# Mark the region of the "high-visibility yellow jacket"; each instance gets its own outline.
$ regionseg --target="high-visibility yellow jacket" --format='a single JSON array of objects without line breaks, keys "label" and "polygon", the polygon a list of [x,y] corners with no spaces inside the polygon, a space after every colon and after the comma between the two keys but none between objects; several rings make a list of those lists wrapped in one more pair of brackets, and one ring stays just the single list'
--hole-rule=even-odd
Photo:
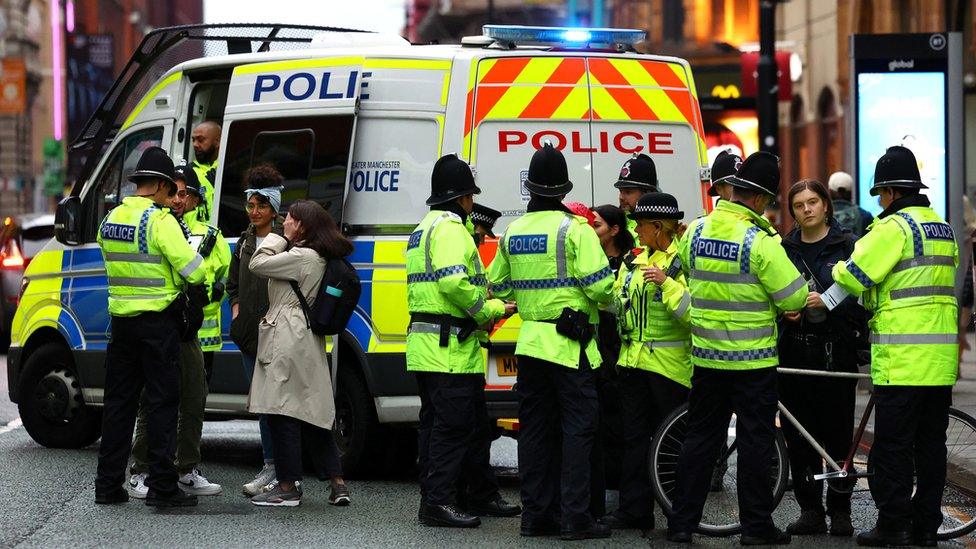
[{"label": "high-visibility yellow jacket", "polygon": [[97,239],[102,252],[108,280],[108,310],[111,315],[127,317],[146,312],[158,312],[167,308],[181,291],[183,279],[192,284],[204,283],[206,275],[203,258],[190,247],[177,221],[166,208],[161,208],[145,197],[130,196],[123,199],[122,203],[108,213],[100,227]]},{"label": "high-visibility yellow jacket", "polygon": [[679,256],[687,277],[692,301],[692,361],[695,366],[719,369],[744,370],[776,366],[778,362],[776,321],[777,311],[795,311],[803,308],[808,291],[806,282],[789,259],[781,245],[766,229],[770,224],[760,215],[740,204],[722,200],[710,215],[693,221],[679,244]]},{"label": "high-visibility yellow jacket", "polygon": [[[191,218],[187,226],[191,235],[191,245],[198,251],[203,237],[212,231],[216,238],[216,242],[208,256],[204,257],[204,266],[206,270],[206,277],[205,284],[212,300],[212,288],[215,283],[225,283],[231,259],[231,252],[228,244],[217,228]],[[222,346],[221,331],[221,300],[210,303],[204,307],[204,319],[198,334],[202,350],[206,352],[219,350]]]},{"label": "high-visibility yellow jacket", "polygon": [[[691,298],[677,256],[677,242],[673,242],[666,251],[656,251],[652,254],[646,249],[631,262],[622,264],[614,288],[615,303],[618,314],[622,345],[618,366],[641,369],[657,373],[690,388],[692,365],[690,357],[691,339],[689,326]],[[644,280],[642,269],[654,265],[669,275],[660,286]]]},{"label": "high-visibility yellow jacket", "polygon": [[[523,323],[520,329],[515,354],[528,356],[578,369],[580,361],[580,343],[557,333],[554,322],[566,307],[588,314],[590,323],[595,326],[598,321],[598,305],[611,301],[614,277],[596,234],[584,218],[556,210],[542,210],[528,213],[511,223],[499,243],[498,251],[489,268],[489,277],[494,295],[503,299],[515,299]],[[595,341],[592,337],[584,350],[592,369],[600,366],[600,354]]]},{"label": "high-visibility yellow jacket", "polygon": [[[407,287],[407,305],[410,312],[452,316],[458,320],[471,319],[480,327],[487,327],[495,320],[504,315],[504,303],[498,299],[488,299],[486,279],[480,257],[470,234],[459,216],[451,212],[431,210],[409,237],[406,255]],[[425,321],[409,323],[407,339],[407,370],[460,374],[485,374],[485,362],[480,343],[487,337],[483,329],[474,332],[462,342],[457,339],[458,328],[452,328],[447,347],[440,347],[440,325]]]},{"label": "high-visibility yellow jacket", "polygon": [[958,369],[957,306],[954,290],[954,278],[959,256],[952,229],[929,207],[914,206],[904,208],[873,222],[868,233],[857,241],[850,260],[837,263],[832,272],[835,281],[850,294],[863,297],[864,306],[874,314],[870,321],[872,378],[875,385],[941,386],[955,384]]},{"label": "high-visibility yellow jacket", "polygon": [[218,161],[215,159],[212,163],[205,164],[195,160],[192,167],[197,176],[198,181],[203,199],[200,205],[194,211],[193,215],[203,222],[209,223],[213,216],[214,200],[214,188],[213,184],[207,176],[210,171],[218,167]]}]

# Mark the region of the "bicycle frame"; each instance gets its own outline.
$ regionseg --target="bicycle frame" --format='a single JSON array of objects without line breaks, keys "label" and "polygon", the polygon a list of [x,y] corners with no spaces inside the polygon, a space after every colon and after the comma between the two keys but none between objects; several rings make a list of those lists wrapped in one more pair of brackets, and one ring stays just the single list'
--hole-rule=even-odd
[{"label": "bicycle frame", "polygon": [[[850,469],[859,443],[866,428],[868,419],[873,410],[874,400],[873,394],[869,399],[865,410],[861,418],[848,455],[845,460],[843,466],[839,465],[816,440],[809,432],[781,402],[777,401],[778,408],[782,416],[786,418],[797,430],[801,435],[824,460],[830,468],[830,472],[814,475],[813,480],[819,480],[841,478],[847,478],[851,473]],[[802,375],[820,377],[855,379],[871,379],[870,374],[826,371],[777,367],[777,372],[792,375]]]}]

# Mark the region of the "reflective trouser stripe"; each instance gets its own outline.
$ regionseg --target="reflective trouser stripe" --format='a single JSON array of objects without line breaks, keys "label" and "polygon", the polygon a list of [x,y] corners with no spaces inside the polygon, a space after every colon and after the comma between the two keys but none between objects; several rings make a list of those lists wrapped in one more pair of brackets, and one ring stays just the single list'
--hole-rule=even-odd
[{"label": "reflective trouser stripe", "polygon": [[958,338],[957,334],[872,334],[870,340],[872,344],[952,344],[957,343]]},{"label": "reflective trouser stripe", "polygon": [[[439,334],[441,329],[439,324],[420,322],[412,322],[409,327],[409,333],[424,333]],[[453,325],[450,329],[450,333],[457,335],[461,329]]]},{"label": "reflective trouser stripe", "polygon": [[678,340],[676,341],[649,341],[644,343],[644,346],[653,351],[656,348],[678,348],[685,347],[689,342],[685,340]]},{"label": "reflective trouser stripe", "polygon": [[717,300],[711,300],[692,297],[692,306],[696,308],[729,311],[765,312],[769,310],[770,306],[769,302],[737,302]]},{"label": "reflective trouser stripe", "polygon": [[[155,287],[165,287],[167,282],[164,278],[150,278],[128,277],[109,277],[108,282],[110,286],[132,286]],[[152,296],[155,297],[166,297],[164,296]]]},{"label": "reflective trouser stripe", "polygon": [[185,266],[179,270],[180,275],[187,279],[202,263],[204,259],[199,254],[195,254],[193,260]]},{"label": "reflective trouser stripe", "polygon": [[105,252],[105,261],[118,261],[138,263],[160,264],[162,261],[162,256],[151,254],[134,253],[114,252]]},{"label": "reflective trouser stripe", "polygon": [[778,291],[772,293],[771,296],[774,300],[779,301],[788,298],[802,287],[806,286],[807,284],[806,280],[801,276],[786,287]]},{"label": "reflective trouser stripe", "polygon": [[933,256],[928,256],[916,257],[903,260],[897,263],[891,272],[894,273],[920,266],[945,266],[954,267],[955,264],[953,256],[935,255]]},{"label": "reflective trouser stripe", "polygon": [[756,339],[773,336],[774,330],[772,326],[762,328],[738,330],[709,329],[693,326],[692,333],[697,336],[709,339],[731,341],[735,341]]},{"label": "reflective trouser stripe", "polygon": [[920,286],[922,287],[906,288],[891,291],[890,294],[891,299],[897,299],[914,297],[933,296],[954,296],[954,288],[950,286]]},{"label": "reflective trouser stripe", "polygon": [[717,272],[695,269],[690,271],[689,278],[694,280],[714,282],[753,284],[759,282],[757,277],[753,274],[728,273],[722,272]]}]

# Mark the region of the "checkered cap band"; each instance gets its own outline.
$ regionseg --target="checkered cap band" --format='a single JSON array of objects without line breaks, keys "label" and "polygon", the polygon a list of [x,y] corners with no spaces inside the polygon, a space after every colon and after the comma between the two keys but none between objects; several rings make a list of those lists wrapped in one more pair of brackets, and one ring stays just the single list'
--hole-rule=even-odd
[{"label": "checkered cap band", "polygon": [[470,214],[470,217],[473,223],[479,223],[484,225],[493,226],[496,220],[495,219],[475,211]]},{"label": "checkered cap band", "polygon": [[650,213],[671,215],[675,215],[679,213],[678,208],[670,205],[638,205],[634,211],[635,214],[642,213]]}]

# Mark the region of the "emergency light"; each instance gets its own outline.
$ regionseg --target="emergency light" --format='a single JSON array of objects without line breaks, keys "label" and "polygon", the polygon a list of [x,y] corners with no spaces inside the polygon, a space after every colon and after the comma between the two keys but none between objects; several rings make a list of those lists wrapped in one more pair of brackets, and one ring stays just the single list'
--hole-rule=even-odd
[{"label": "emergency light", "polygon": [[519,26],[510,25],[484,25],[483,30],[483,36],[497,40],[516,43],[556,44],[574,47],[582,47],[588,44],[615,44],[632,45],[645,39],[646,35],[645,31],[632,29],[595,28],[553,27]]}]

